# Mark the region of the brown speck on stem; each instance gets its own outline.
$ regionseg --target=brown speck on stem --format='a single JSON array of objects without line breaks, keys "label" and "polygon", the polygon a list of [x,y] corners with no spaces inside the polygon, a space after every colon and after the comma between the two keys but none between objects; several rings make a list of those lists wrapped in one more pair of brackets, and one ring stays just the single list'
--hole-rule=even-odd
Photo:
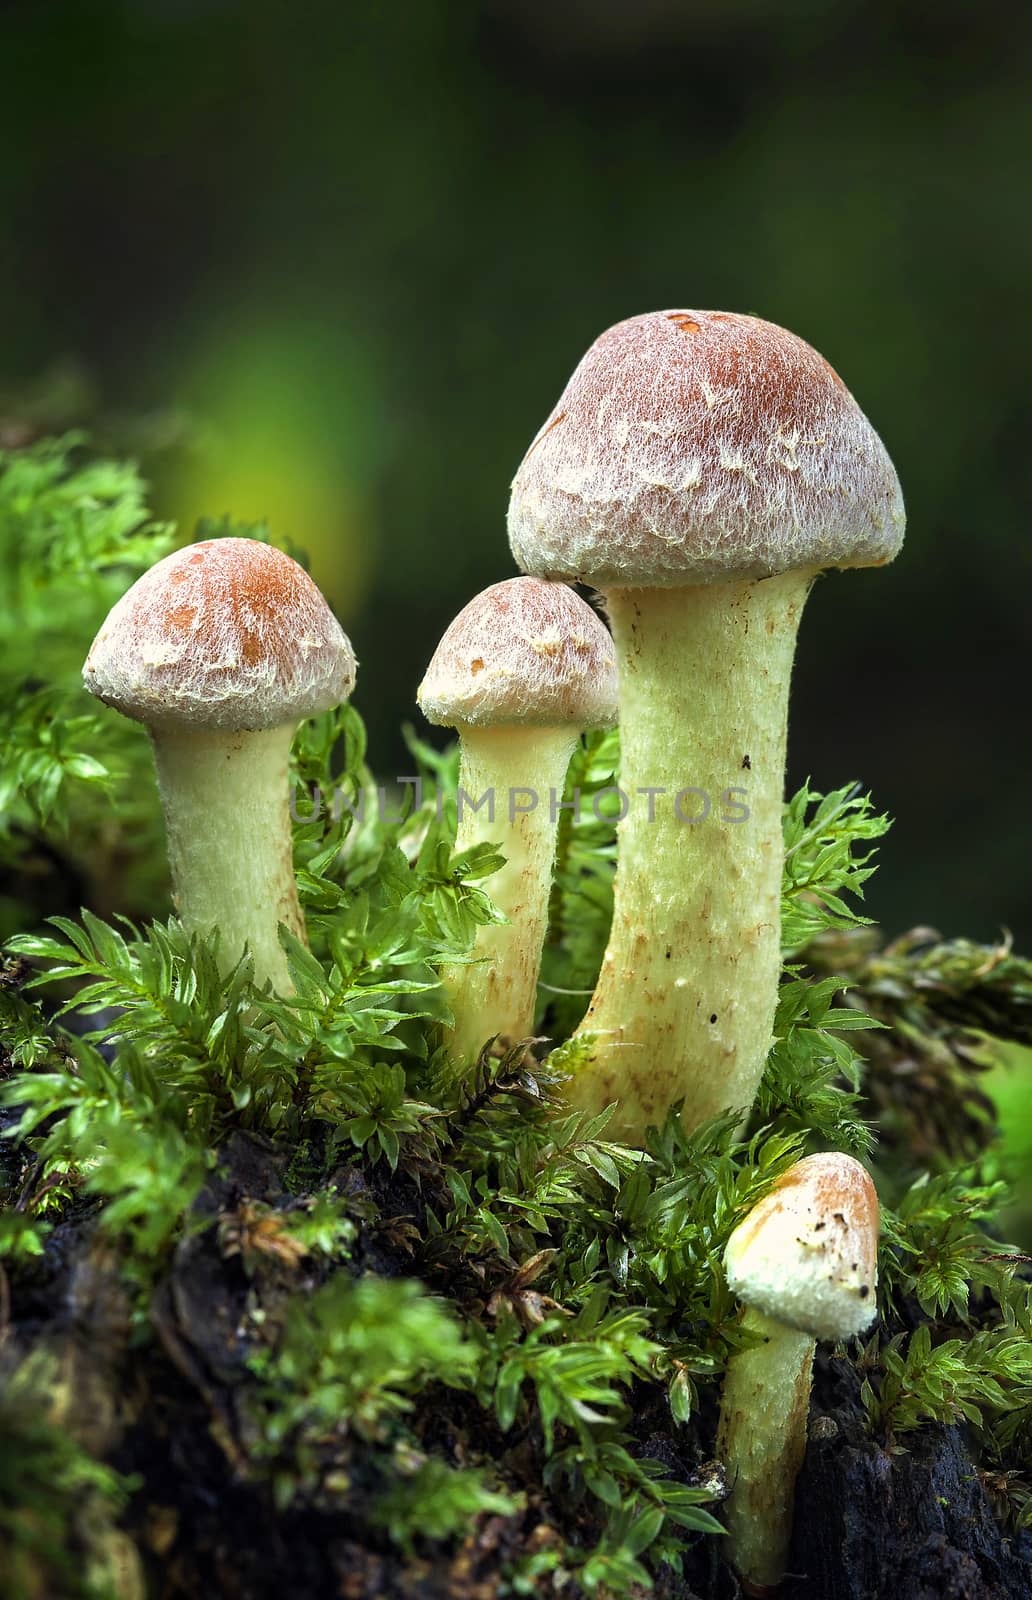
[{"label": "brown speck on stem", "polygon": [[475,675],[482,671],[485,664],[482,658],[473,658],[470,664],[470,668],[471,674]]}]

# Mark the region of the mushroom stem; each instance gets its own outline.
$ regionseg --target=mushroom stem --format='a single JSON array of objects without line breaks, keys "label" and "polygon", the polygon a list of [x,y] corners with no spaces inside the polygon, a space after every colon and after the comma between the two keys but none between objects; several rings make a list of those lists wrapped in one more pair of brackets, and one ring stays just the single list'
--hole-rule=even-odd
[{"label": "mushroom stem", "polygon": [[219,933],[219,966],[228,971],[248,947],[254,959],[254,979],[258,986],[270,981],[275,992],[286,996],[295,992],[277,930],[281,922],[301,940],[305,935],[293,870],[291,828],[288,801],[288,761],[295,725],[291,724],[260,731],[187,731],[160,726],[151,730],[167,836],[174,899],[180,919],[188,932]]},{"label": "mushroom stem", "polygon": [[463,726],[456,847],[460,851],[485,842],[499,843],[506,863],[485,882],[487,891],[508,922],[481,927],[469,962],[448,964],[441,974],[455,1018],[450,1049],[457,1059],[471,1060],[493,1034],[513,1045],[532,1033],[535,1019],[537,980],[545,934],[558,818],[569,763],[580,736],[573,727],[510,727]]},{"label": "mushroom stem", "polygon": [[728,1362],[722,1396],[716,1454],[727,1469],[731,1494],[725,1510],[730,1559],[741,1576],[746,1594],[764,1595],[778,1585],[784,1573],[791,1535],[795,1482],[804,1458],[815,1339],[749,1307],[743,1314],[742,1327],[761,1337],[763,1342],[735,1353]]},{"label": "mushroom stem", "polygon": [[657,1122],[681,1098],[688,1129],[731,1106],[745,1113],[753,1102],[770,1045],[778,985],[783,793],[789,682],[800,615],[816,571],[807,568],[748,583],[721,583],[685,588],[609,589],[607,603],[619,664],[622,733],[621,786],[629,801],[619,834],[613,927],[592,1003],[580,1027],[567,1096],[574,1105],[593,1112],[619,1101],[610,1136],[640,1145],[649,1122]]}]

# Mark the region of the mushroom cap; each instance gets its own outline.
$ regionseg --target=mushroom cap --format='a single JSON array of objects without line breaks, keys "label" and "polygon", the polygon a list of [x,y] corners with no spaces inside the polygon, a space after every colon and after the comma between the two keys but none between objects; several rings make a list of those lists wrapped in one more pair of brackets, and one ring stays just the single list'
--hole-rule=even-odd
[{"label": "mushroom cap", "polygon": [[794,1164],[730,1235],[723,1258],[729,1286],[741,1300],[772,1318],[821,1339],[843,1339],[863,1331],[876,1317],[877,1255],[879,1208],[876,1190],[866,1170],[852,1158],[838,1153],[813,1155]]},{"label": "mushroom cap", "polygon": [[633,317],[606,330],[587,351],[516,473],[508,515],[510,543],[518,565],[529,573],[605,586],[662,587],[761,577],[796,568],[876,566],[891,560],[901,547],[906,518],[898,479],[884,446],[842,380],[809,343],[774,324],[750,316],[712,311],[662,311]]},{"label": "mushroom cap", "polygon": [[515,725],[599,727],[615,725],[618,712],[616,659],[612,639],[598,615],[566,584],[519,576],[488,587],[467,604],[444,633],[417,692],[418,703],[428,720],[439,725]]},{"label": "mushroom cap", "polygon": [[88,691],[131,718],[151,726],[233,731],[266,729],[295,722],[349,698],[355,684],[355,660],[352,647],[317,586],[299,564],[279,550],[253,539],[229,537],[198,542],[164,558],[140,577],[112,609],[92,645],[82,672]]}]

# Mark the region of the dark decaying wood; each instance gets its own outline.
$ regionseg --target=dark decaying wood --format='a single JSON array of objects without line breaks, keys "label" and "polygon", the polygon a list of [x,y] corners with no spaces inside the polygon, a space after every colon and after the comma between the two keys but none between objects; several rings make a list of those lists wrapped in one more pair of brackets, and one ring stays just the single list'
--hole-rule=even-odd
[{"label": "dark decaying wood", "polygon": [[[532,1429],[501,1435],[465,1394],[439,1389],[418,1399],[412,1422],[425,1446],[456,1462],[489,1458],[525,1496],[526,1510],[516,1516],[483,1518],[466,1539],[404,1557],[365,1516],[362,1445],[345,1445],[349,1490],[345,1501],[276,1512],[267,1484],[249,1456],[254,1440],[245,1398],[250,1384],[247,1306],[259,1301],[270,1343],[287,1300],[302,1285],[276,1262],[249,1279],[238,1256],[224,1254],[214,1225],[183,1238],[150,1303],[151,1341],[132,1340],[117,1260],[86,1217],[59,1224],[48,1241],[45,1259],[17,1285],[6,1359],[15,1362],[42,1345],[54,1352],[67,1381],[65,1424],[85,1447],[141,1480],[124,1523],[141,1556],[149,1596],[172,1600],[495,1600],[501,1571],[524,1554],[561,1543],[540,1482],[542,1452]],[[859,1400],[860,1376],[850,1359],[822,1352],[816,1367],[809,1445],[799,1485],[791,1570],[780,1600],[1031,1600],[1032,1537],[1008,1535],[997,1520],[960,1428],[928,1427],[906,1436],[906,1450],[889,1454],[865,1434]],[[633,1402],[641,1454],[661,1461],[669,1477],[720,1482],[711,1460],[716,1419],[712,1395],[690,1428],[674,1428],[662,1388],[642,1385]],[[284,1153],[252,1135],[232,1138],[196,1209],[211,1223],[248,1199],[283,1204]],[[687,1541],[682,1574],[662,1573],[655,1586],[656,1600],[739,1600],[741,1590],[712,1539]],[[348,1271],[412,1272],[414,1263],[373,1228],[361,1228]],[[361,1215],[363,1180],[355,1173],[355,1209]],[[346,1193],[350,1174],[340,1173],[337,1186]],[[567,1600],[578,1600],[571,1584],[560,1591]]]},{"label": "dark decaying wood", "polygon": [[931,1425],[906,1436],[907,1453],[890,1455],[860,1433],[854,1414],[814,1416],[806,1459],[799,1483],[791,1566],[800,1575],[784,1586],[785,1600],[1028,1600],[1032,1593],[1032,1536],[1008,1537],[994,1516],[960,1428]]}]

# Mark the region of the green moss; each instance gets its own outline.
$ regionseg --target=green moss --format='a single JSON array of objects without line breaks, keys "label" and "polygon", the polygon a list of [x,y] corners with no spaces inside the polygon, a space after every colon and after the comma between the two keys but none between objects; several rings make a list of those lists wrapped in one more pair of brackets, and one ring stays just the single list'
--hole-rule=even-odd
[{"label": "green moss", "polygon": [[[437,971],[468,953],[491,908],[492,846],[455,854],[446,803],[456,764],[411,740],[425,784],[421,803],[392,822],[358,801],[370,784],[361,718],[348,708],[307,723],[294,746],[295,775],[308,791],[339,789],[351,803],[296,825],[296,866],[312,947],[284,938],[297,993],[289,1002],[255,992],[248,961],[222,977],[212,951],[170,921],[133,922],[63,905],[42,932],[30,901],[19,905],[0,985],[8,1154],[0,1173],[0,1271],[16,1283],[47,1255],[49,1229],[81,1225],[116,1252],[138,1340],[169,1339],[153,1293],[200,1247],[228,1282],[242,1272],[230,1350],[236,1427],[217,1426],[238,1476],[278,1506],[347,1513],[404,1555],[456,1540],[469,1520],[489,1516],[546,1532],[505,1564],[509,1591],[531,1595],[572,1572],[586,1593],[628,1594],[718,1529],[719,1473],[674,1474],[649,1456],[643,1415],[659,1416],[696,1458],[739,1321],[720,1263],[729,1232],[802,1151],[831,1147],[871,1156],[887,1206],[882,1251],[882,1326],[858,1358],[871,1430],[892,1445],[928,1421],[967,1418],[1013,1515],[1025,1516],[1029,1466],[1029,1308],[1021,1255],[994,1236],[1007,1188],[993,1173],[995,1126],[970,1043],[1029,1036],[1029,965],[970,945],[882,944],[856,908],[885,821],[855,789],[796,795],[785,811],[784,972],[772,1051],[752,1123],[742,1132],[724,1117],[686,1134],[672,1114],[639,1152],[607,1139],[608,1113],[588,1119],[556,1108],[562,1050],[542,1062],[522,1049],[452,1067],[436,1044],[447,1013]],[[105,849],[112,862],[155,848],[157,806],[143,765],[116,767],[124,735],[114,715],[77,697],[72,667],[116,592],[168,545],[148,523],[129,470],[72,467],[64,446],[0,460],[0,533],[20,546],[22,610],[0,619],[9,637],[3,737],[22,776],[3,798],[9,864],[56,836],[83,841],[107,792]],[[586,807],[563,815],[539,1020],[561,1046],[576,1023],[602,956],[610,912],[615,826]],[[101,1501],[118,1511],[125,1489],[76,1445],[48,1497],[33,1462],[58,1442],[18,1436],[5,1538],[43,1521],[54,1552],[75,1550],[78,1517],[62,1485],[94,1472]],[[279,1188],[222,1195],[237,1179],[230,1150],[242,1135],[276,1156]],[[56,654],[43,649],[57,627],[51,609],[23,597],[88,562],[101,567],[62,616]],[[569,777],[585,794],[606,786],[620,759],[617,737],[584,740]],[[923,1111],[937,1093],[958,1115],[929,1124]],[[908,1065],[917,1058],[938,1086],[921,1098]]]}]

